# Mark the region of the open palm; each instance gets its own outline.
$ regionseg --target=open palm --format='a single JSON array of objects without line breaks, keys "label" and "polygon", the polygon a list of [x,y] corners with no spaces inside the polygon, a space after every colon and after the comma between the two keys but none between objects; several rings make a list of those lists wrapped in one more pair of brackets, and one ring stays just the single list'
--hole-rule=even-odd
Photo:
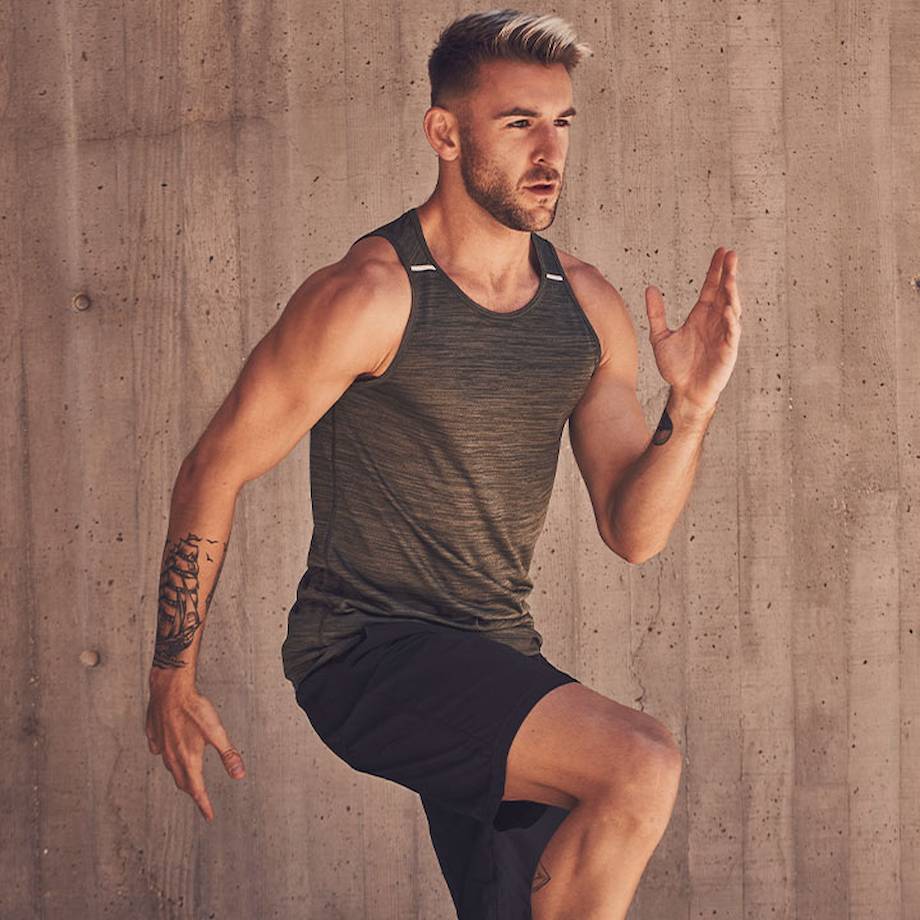
[{"label": "open palm", "polygon": [[719,247],[714,254],[697,302],[680,329],[672,330],[667,327],[664,301],[657,287],[649,286],[645,292],[650,329],[649,337],[660,373],[673,389],[692,404],[704,409],[711,409],[727,383],[736,362],[741,329],[740,318],[742,310],[736,282],[737,252]]}]

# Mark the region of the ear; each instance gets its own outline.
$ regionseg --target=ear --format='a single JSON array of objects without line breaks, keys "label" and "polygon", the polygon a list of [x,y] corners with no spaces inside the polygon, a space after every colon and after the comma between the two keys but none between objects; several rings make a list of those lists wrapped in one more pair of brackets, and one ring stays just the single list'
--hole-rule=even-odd
[{"label": "ear", "polygon": [[439,106],[431,106],[426,111],[423,118],[423,126],[428,142],[441,160],[452,161],[458,157],[460,152],[459,135],[459,126],[457,118],[449,109]]}]

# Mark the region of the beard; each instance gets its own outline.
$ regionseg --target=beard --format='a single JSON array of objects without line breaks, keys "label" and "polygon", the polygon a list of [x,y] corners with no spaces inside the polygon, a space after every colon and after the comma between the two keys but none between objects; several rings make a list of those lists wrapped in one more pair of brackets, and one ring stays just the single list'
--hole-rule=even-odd
[{"label": "beard", "polygon": [[529,207],[527,201],[531,193],[510,184],[506,175],[495,167],[477,144],[470,130],[461,123],[459,132],[461,144],[460,171],[465,190],[470,197],[500,223],[512,229],[524,231],[546,230],[553,223],[561,191],[561,179],[558,193],[545,204],[541,204],[537,198],[532,198],[533,203]]}]

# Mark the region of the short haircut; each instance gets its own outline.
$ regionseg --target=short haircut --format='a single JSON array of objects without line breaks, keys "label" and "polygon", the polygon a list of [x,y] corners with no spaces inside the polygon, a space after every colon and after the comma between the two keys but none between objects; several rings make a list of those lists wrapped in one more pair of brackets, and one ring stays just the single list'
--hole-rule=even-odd
[{"label": "short haircut", "polygon": [[469,14],[457,19],[444,28],[428,60],[428,72],[431,85],[431,106],[447,106],[447,102],[461,99],[477,89],[478,65],[487,60],[510,59],[546,64],[562,63],[570,73],[582,58],[594,53],[589,46],[577,40],[572,26],[558,16],[525,13],[512,9],[499,9]]}]

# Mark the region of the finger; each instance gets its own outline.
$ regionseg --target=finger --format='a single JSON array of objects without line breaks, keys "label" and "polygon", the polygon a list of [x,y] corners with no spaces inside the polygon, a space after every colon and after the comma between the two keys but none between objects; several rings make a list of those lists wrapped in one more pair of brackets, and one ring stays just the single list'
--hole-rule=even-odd
[{"label": "finger", "polygon": [[164,765],[167,771],[172,777],[176,786],[180,789],[184,789],[185,777],[184,771],[176,761],[170,760],[168,762],[164,756]]},{"label": "finger", "polygon": [[220,751],[220,756],[226,770],[230,776],[236,779],[241,779],[245,778],[245,766],[241,754],[232,745],[228,745],[228,747]]},{"label": "finger", "polygon": [[719,290],[721,282],[723,261],[725,252],[722,247],[718,247],[715,251],[711,260],[707,275],[700,293],[699,300],[707,305],[713,302]]},{"label": "finger", "polygon": [[162,751],[160,745],[156,738],[154,726],[152,720],[148,717],[144,730],[150,752],[154,754],[158,754]]},{"label": "finger", "polygon": [[245,767],[241,754],[230,741],[226,731],[218,717],[216,722],[207,734],[207,741],[215,747],[228,774],[235,779],[245,779]]},{"label": "finger", "polygon": [[167,763],[164,762],[165,768],[173,780],[176,787],[182,791],[186,791],[188,784],[187,775],[182,765],[175,761],[171,761]]},{"label": "finger", "polygon": [[742,307],[737,286],[737,255],[733,250],[732,255],[732,259],[728,276],[726,287],[735,316],[740,318],[742,311]]},{"label": "finger", "polygon": [[741,307],[737,287],[737,275],[736,271],[737,261],[737,253],[730,249],[726,254],[723,264],[723,271],[722,284],[719,292],[720,304],[729,309],[736,317],[740,317]]},{"label": "finger", "polygon": [[667,325],[665,307],[661,292],[654,286],[648,286],[645,290],[646,305],[649,322],[649,334],[650,340],[655,341],[670,332]]},{"label": "finger", "polygon": [[179,751],[179,758],[181,762],[181,771],[182,781],[176,784],[192,797],[205,819],[210,822],[214,815],[213,809],[206,791],[203,776],[203,742],[200,747],[197,743],[194,748]]},{"label": "finger", "polygon": [[193,796],[198,807],[206,821],[212,822],[214,818],[214,811],[206,792],[202,789],[201,792]]},{"label": "finger", "polygon": [[210,800],[200,774],[197,777],[190,772],[189,777],[188,792],[195,802],[205,819],[209,822],[213,820],[214,814]]}]

